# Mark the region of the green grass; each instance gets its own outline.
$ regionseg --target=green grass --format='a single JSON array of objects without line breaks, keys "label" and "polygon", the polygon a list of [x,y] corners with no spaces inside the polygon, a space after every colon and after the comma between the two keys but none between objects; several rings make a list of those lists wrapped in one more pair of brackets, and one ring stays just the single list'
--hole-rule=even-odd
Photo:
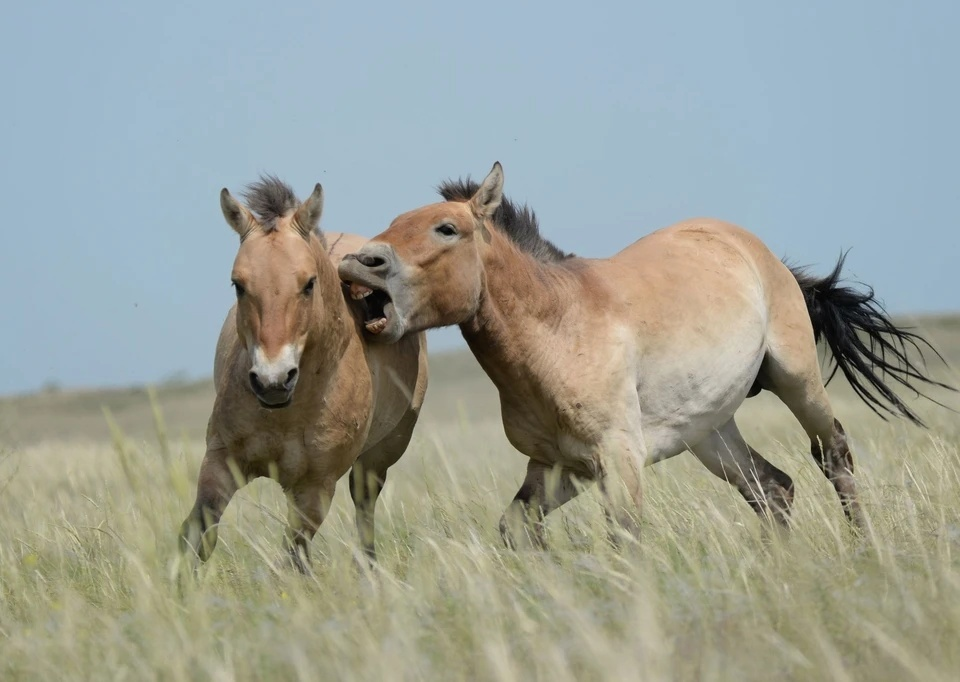
[{"label": "green grass", "polygon": [[[930,431],[878,419],[840,384],[829,388],[855,449],[870,530],[859,540],[847,530],[835,494],[809,458],[807,443],[787,410],[767,395],[748,401],[739,421],[749,442],[796,480],[795,530],[765,545],[756,516],[730,487],[715,479],[687,454],[646,469],[642,542],[616,550],[608,546],[595,490],[550,517],[548,552],[507,552],[495,531],[499,515],[521,481],[526,460],[505,443],[493,391],[468,357],[438,356],[422,422],[405,458],[392,472],[378,509],[379,571],[358,570],[352,506],[342,481],[329,517],[312,545],[315,573],[304,578],[283,566],[284,498],[273,482],[257,481],[240,492],[224,517],[217,552],[182,595],[176,590],[176,533],[191,504],[203,446],[200,437],[212,395],[206,383],[159,390],[165,425],[158,436],[144,390],[39,394],[0,402],[0,679],[237,679],[432,679],[867,680],[955,680],[960,658],[960,424],[956,414],[918,403]],[[957,365],[958,326],[944,319],[929,332]],[[107,404],[126,435],[112,443],[102,405]]]}]

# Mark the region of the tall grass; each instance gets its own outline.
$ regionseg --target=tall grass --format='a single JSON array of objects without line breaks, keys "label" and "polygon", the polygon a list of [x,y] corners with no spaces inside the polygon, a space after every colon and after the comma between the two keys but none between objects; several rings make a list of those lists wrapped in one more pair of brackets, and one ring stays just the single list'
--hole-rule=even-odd
[{"label": "tall grass", "polygon": [[617,550],[608,546],[595,490],[550,517],[548,552],[507,552],[496,533],[497,519],[521,480],[525,460],[506,445],[498,420],[463,420],[422,423],[404,460],[392,472],[378,510],[379,570],[358,569],[352,506],[342,481],[330,515],[312,546],[315,573],[305,578],[284,567],[281,538],[286,514],[283,495],[272,481],[255,481],[236,497],[223,520],[217,551],[181,596],[174,581],[177,528],[191,505],[203,444],[169,438],[158,414],[158,438],[133,442],[116,428],[114,443],[52,442],[34,445],[0,460],[0,679],[327,680],[592,679],[699,680],[954,680],[960,668],[960,430],[948,412],[926,411],[931,431],[882,422],[856,403],[840,401],[839,412],[854,442],[869,530],[859,539],[847,529],[835,494],[812,463],[799,429],[784,409],[759,399],[740,422],[749,441],[796,480],[795,528],[789,536],[764,543],[757,519],[736,493],[685,455],[646,470],[643,539]]}]

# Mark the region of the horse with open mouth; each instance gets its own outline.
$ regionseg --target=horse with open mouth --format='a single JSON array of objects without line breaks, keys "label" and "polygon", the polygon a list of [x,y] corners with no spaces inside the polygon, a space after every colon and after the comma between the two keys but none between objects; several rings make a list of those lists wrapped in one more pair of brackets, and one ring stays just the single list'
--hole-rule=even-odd
[{"label": "horse with open mouth", "polygon": [[810,439],[812,455],[838,495],[849,521],[862,526],[852,458],[844,429],[832,412],[815,346],[820,339],[830,347],[835,364],[866,404],[923,423],[886,382],[913,389],[915,383],[951,388],[923,374],[907,352],[933,348],[919,335],[894,325],[872,295],[839,284],[843,256],[831,274],[819,279],[782,263],[752,232],[712,219],[689,220],[649,234],[609,259],[584,259],[565,253],[541,236],[534,213],[503,198],[503,168],[497,163],[483,182],[454,181],[439,187],[444,200],[397,216],[387,230],[341,261],[338,274],[351,286],[351,298],[365,301],[365,329],[388,344],[429,328],[456,324],[482,367],[499,389],[504,429],[511,444],[530,458],[525,479],[499,524],[506,543],[513,546],[519,532],[541,545],[544,516],[579,494],[578,481],[600,481],[607,515],[632,534],[638,533],[642,467],[689,450],[711,472],[734,485],[758,514],[786,525],[795,490],[791,479],[746,443],[733,417],[744,400],[764,389],[775,393],[797,418]]},{"label": "horse with open mouth", "polygon": [[207,431],[207,450],[201,466],[195,505],[180,529],[181,550],[205,562],[215,547],[218,521],[234,493],[252,478],[271,476],[285,489],[289,504],[288,548],[297,567],[305,571],[309,543],[325,517],[338,480],[351,469],[351,494],[356,507],[358,529],[364,553],[374,559],[374,509],[389,468],[403,455],[416,424],[427,386],[426,342],[424,333],[412,333],[395,346],[369,346],[354,310],[349,306],[335,267],[343,252],[360,248],[366,239],[354,235],[323,233],[319,227],[324,195],[319,183],[309,198],[300,204],[291,188],[274,177],[266,177],[246,188],[246,207],[223,188],[220,207],[227,222],[241,238],[231,277],[238,301],[228,313],[217,344],[214,368],[216,396]]}]

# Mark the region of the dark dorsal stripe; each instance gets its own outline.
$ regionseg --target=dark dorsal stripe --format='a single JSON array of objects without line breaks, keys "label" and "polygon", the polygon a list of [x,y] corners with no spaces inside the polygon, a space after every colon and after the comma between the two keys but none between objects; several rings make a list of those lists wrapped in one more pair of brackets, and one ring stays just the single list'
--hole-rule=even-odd
[{"label": "dark dorsal stripe", "polygon": [[[500,205],[494,213],[492,223],[521,249],[541,262],[556,262],[575,256],[571,253],[566,253],[541,235],[537,218],[533,210],[526,205],[518,206],[504,196]],[[466,179],[448,180],[436,188],[445,201],[469,201],[481,185],[468,177]]]}]

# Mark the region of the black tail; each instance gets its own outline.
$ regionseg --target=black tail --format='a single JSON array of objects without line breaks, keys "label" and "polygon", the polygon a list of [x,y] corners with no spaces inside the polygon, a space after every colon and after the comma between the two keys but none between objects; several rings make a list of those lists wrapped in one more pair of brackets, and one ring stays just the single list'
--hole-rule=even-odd
[{"label": "black tail", "polygon": [[[924,347],[930,350],[946,365],[944,358],[927,340],[917,334],[894,325],[870,288],[863,292],[840,284],[841,271],[846,255],[842,253],[832,273],[819,279],[798,267],[790,267],[803,292],[817,341],[823,338],[831,350],[834,365],[826,382],[830,382],[839,368],[857,394],[874,412],[886,420],[880,410],[905,417],[919,426],[927,426],[896,394],[884,381],[886,377],[937,404],[943,405],[914,387],[913,381],[954,391],[953,387],[925,376]],[[922,369],[917,367],[908,356],[908,348],[912,348],[919,356]]]}]

